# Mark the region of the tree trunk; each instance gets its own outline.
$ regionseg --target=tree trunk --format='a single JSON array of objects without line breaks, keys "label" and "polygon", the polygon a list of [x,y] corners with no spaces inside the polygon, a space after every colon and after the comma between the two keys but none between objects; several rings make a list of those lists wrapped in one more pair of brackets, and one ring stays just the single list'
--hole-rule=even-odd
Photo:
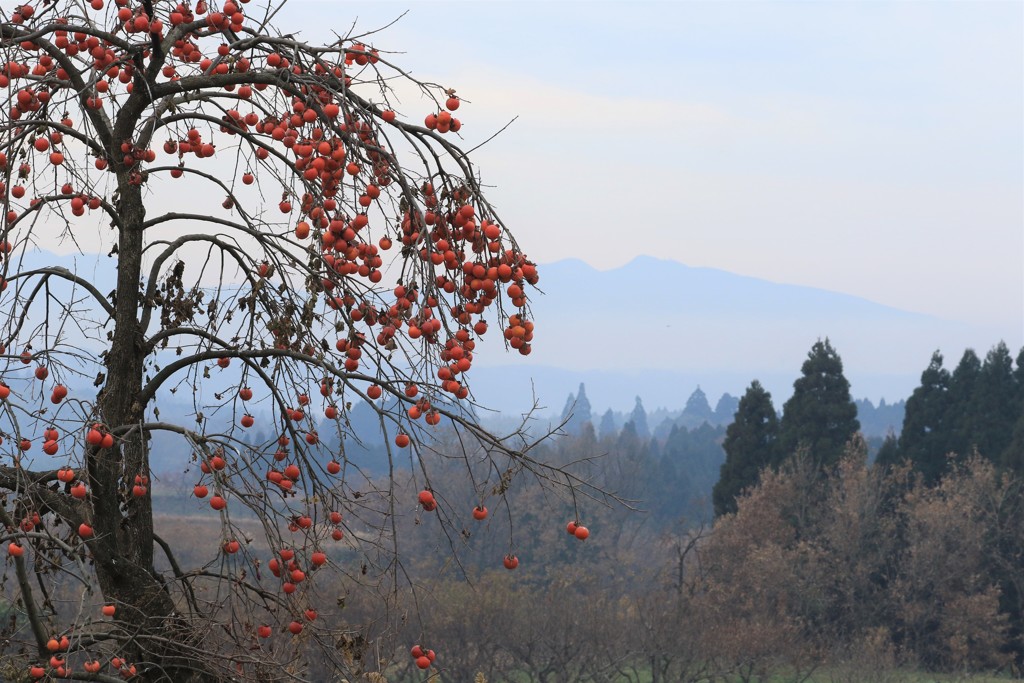
[{"label": "tree trunk", "polygon": [[[144,420],[144,406],[139,403],[145,356],[143,337],[138,318],[145,210],[140,186],[121,181],[118,211],[122,223],[119,231],[117,293],[113,333],[105,361],[106,381],[98,402],[98,419],[116,435],[113,448],[91,448],[87,461],[95,537],[90,541],[99,585],[107,602],[117,605],[117,619],[138,634],[134,641],[136,651],[122,653],[125,660],[153,663],[152,669],[140,668],[142,680],[220,680],[217,676],[196,669],[195,659],[188,656],[188,643],[196,637],[185,619],[176,615],[174,600],[154,570],[154,535],[151,494],[136,498],[131,493],[135,475],[148,475],[148,437],[140,427]],[[146,636],[159,636],[157,641]]]}]

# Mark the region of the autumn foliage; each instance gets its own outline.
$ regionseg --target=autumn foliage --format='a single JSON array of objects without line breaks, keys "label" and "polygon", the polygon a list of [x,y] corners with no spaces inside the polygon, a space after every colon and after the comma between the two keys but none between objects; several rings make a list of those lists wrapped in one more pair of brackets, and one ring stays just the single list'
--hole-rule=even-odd
[{"label": "autumn foliage", "polygon": [[[808,680],[831,682],[893,681],[1014,671],[1020,650],[1021,558],[1024,554],[1024,510],[1021,480],[980,457],[968,457],[931,486],[905,468],[889,469],[868,464],[864,442],[853,440],[834,467],[823,472],[803,453],[764,473],[757,484],[739,496],[736,511],[716,518],[714,526],[657,524],[650,516],[587,507],[586,518],[596,532],[584,543],[576,542],[542,516],[527,523],[537,542],[519,551],[526,559],[515,582],[489,562],[491,538],[471,539],[480,551],[463,560],[475,579],[467,585],[427,553],[420,568],[432,617],[431,646],[448,655],[438,677],[443,681],[471,680],[477,670],[494,682],[569,680],[590,681],[644,680],[666,682]],[[594,465],[592,477],[606,485],[621,479],[613,437],[594,442],[585,436],[560,441],[550,459],[569,462],[583,451],[600,450],[612,454]],[[526,489],[513,493],[510,502],[519,509],[540,505],[541,491]],[[643,505],[653,511],[667,502],[642,489]]]}]

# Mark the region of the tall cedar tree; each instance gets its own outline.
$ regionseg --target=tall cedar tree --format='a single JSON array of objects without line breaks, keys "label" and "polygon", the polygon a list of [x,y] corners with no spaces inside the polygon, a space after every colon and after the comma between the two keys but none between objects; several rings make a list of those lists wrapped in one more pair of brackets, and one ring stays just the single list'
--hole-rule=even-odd
[{"label": "tall cedar tree", "polygon": [[714,412],[714,419],[717,424],[728,424],[731,420],[738,408],[739,403],[739,399],[728,393],[724,393],[716,404]]},{"label": "tall cedar tree", "polygon": [[943,357],[937,350],[921,377],[921,382],[907,402],[902,431],[895,449],[889,444],[879,452],[878,463],[885,465],[907,460],[927,484],[934,484],[949,471],[953,460],[961,461],[973,451],[1009,469],[1019,470],[1020,452],[1024,443],[1024,367],[1024,350],[1017,356],[1016,367],[1005,343],[1001,342],[989,350],[983,363],[972,349],[966,350],[952,375],[943,368]]},{"label": "tall cedar tree", "polygon": [[947,413],[951,376],[943,366],[943,356],[939,351],[935,351],[928,366],[921,375],[921,382],[907,401],[903,425],[899,438],[897,450],[887,449],[879,454],[878,463],[889,466],[903,460],[909,460],[915,470],[920,472],[926,482],[935,483],[946,470],[946,456],[950,431]]},{"label": "tall cedar tree", "polygon": [[706,394],[698,386],[688,399],[682,413],[697,421],[698,426],[703,421],[712,422],[714,419],[714,414],[707,400]]},{"label": "tall cedar tree", "polygon": [[1010,442],[1002,454],[1000,460],[1000,465],[1005,468],[1013,472],[1018,476],[1024,474],[1024,409],[1019,409],[1019,416],[1012,429]]},{"label": "tall cedar tree", "polygon": [[999,456],[999,462],[1001,466],[1013,471],[1018,475],[1024,473],[1024,348],[1022,348],[1016,358],[1016,366],[1013,373],[1016,389],[1014,405],[1014,420],[1009,442]]},{"label": "tall cedar tree", "polygon": [[736,512],[736,497],[746,489],[756,484],[762,469],[778,462],[777,444],[779,433],[779,423],[770,395],[755,379],[741,399],[733,421],[727,429],[723,447],[727,457],[721,468],[719,481],[715,484],[712,494],[715,516]]},{"label": "tall cedar tree", "polygon": [[1014,425],[1019,414],[1018,397],[1019,390],[1013,370],[1013,359],[1005,343],[1001,341],[986,354],[978,380],[969,415],[970,446],[975,447],[984,456],[996,462],[1010,443]]},{"label": "tall cedar tree", "polygon": [[563,430],[569,434],[580,434],[585,423],[593,422],[592,408],[585,391],[585,385],[581,382],[577,395],[570,394],[563,409],[561,419],[564,423]]},{"label": "tall cedar tree", "polygon": [[976,419],[977,409],[975,402],[982,369],[982,362],[973,349],[967,349],[951,375],[947,406],[949,418],[949,433],[947,437],[946,448],[947,453],[954,453],[961,461],[969,453],[975,440],[972,427]]},{"label": "tall cedar tree", "polygon": [[648,422],[647,415],[642,403],[641,397],[637,395],[634,409],[631,414],[629,419],[632,422],[637,433],[642,438],[649,438],[651,434]]},{"label": "tall cedar tree", "polygon": [[799,448],[806,448],[813,461],[822,469],[837,463],[847,442],[860,429],[856,406],[850,396],[849,383],[843,374],[842,361],[827,339],[813,345],[802,367],[802,376],[795,381],[793,394],[783,407],[783,416],[780,423],[779,444],[783,457],[793,455]]},{"label": "tall cedar tree", "polygon": [[1016,417],[1009,444],[1002,454],[1001,459],[1002,465],[1013,470],[1018,474],[1024,473],[1024,347],[1018,353],[1014,375],[1017,387],[1016,406]]},{"label": "tall cedar tree", "polygon": [[603,438],[607,436],[613,436],[618,432],[615,422],[615,414],[610,408],[602,415],[597,432],[600,438]]}]

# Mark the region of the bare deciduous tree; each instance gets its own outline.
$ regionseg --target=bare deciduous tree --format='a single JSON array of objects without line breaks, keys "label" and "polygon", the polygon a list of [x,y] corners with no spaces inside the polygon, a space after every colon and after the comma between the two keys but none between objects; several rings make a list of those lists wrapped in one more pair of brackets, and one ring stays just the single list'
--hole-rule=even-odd
[{"label": "bare deciduous tree", "polygon": [[[0,21],[0,94],[6,115],[0,130],[0,223],[2,487],[7,493],[0,511],[17,585],[20,621],[28,630],[32,677],[71,672],[114,681],[120,673],[147,680],[303,679],[303,649],[320,645],[329,671],[358,672],[385,666],[391,654],[367,649],[368,631],[356,623],[331,633],[317,613],[335,601],[317,594],[318,575],[330,565],[384,597],[397,595],[403,571],[393,519],[402,512],[426,514],[504,494],[511,477],[526,469],[552,482],[579,483],[533,459],[522,435],[496,436],[478,426],[464,378],[484,333],[527,355],[533,335],[525,291],[539,276],[484,195],[476,166],[458,144],[460,99],[453,90],[417,80],[368,43],[371,35],[341,35],[331,44],[313,45],[274,29],[283,2],[258,8],[239,1],[60,0],[15,6]],[[162,538],[154,531],[153,443],[181,451],[161,454],[194,479],[194,497],[208,502],[223,536],[203,567],[182,567],[174,553],[189,538]],[[474,501],[450,500],[417,456],[437,425],[454,427],[467,458],[489,461]],[[373,406],[384,439],[378,446],[383,472],[411,465],[423,490],[419,500],[398,499],[390,483],[374,486],[345,454],[368,436],[351,429],[351,410],[362,401]],[[161,419],[160,404],[173,394],[187,403],[195,421]],[[74,268],[37,261],[54,250],[77,253]],[[403,610],[385,601],[374,633],[403,617]],[[55,600],[67,582],[78,582],[78,603]],[[398,115],[397,90],[414,109]],[[93,258],[96,243],[110,253]]]}]

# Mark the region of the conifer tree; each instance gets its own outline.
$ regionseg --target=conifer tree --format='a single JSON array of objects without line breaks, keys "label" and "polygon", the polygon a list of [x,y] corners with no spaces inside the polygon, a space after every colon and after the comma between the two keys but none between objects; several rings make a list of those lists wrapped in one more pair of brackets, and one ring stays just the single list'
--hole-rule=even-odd
[{"label": "conifer tree", "polygon": [[713,421],[714,415],[706,396],[699,386],[698,386],[688,399],[682,414],[694,420],[694,426],[699,426],[699,424],[705,421],[709,422]]},{"label": "conifer tree", "polygon": [[1017,401],[1017,386],[1013,371],[1013,360],[1005,343],[1001,341],[987,353],[977,380],[965,426],[969,434],[970,447],[976,447],[980,454],[996,462],[1009,444],[1019,412]]},{"label": "conifer tree", "polygon": [[899,441],[894,431],[890,430],[885,437],[875,457],[875,463],[883,466],[888,467],[900,461],[899,446]]},{"label": "conifer tree", "polygon": [[945,438],[946,453],[954,453],[960,458],[965,458],[969,453],[974,443],[972,424],[977,421],[977,409],[974,403],[982,369],[982,362],[973,349],[967,349],[951,375],[950,380],[947,407],[947,412],[949,423],[949,431]]},{"label": "conifer tree", "polygon": [[715,514],[718,516],[736,511],[736,497],[749,487],[757,483],[762,468],[776,464],[778,459],[777,443],[779,428],[778,419],[770,395],[755,379],[741,399],[732,424],[728,426],[723,446],[727,458],[722,465],[719,481],[714,487],[712,496]]},{"label": "conifer tree", "polygon": [[637,395],[634,409],[629,418],[633,425],[638,436],[645,439],[650,437],[650,431],[646,412],[643,406],[641,398]]},{"label": "conifer tree", "polygon": [[726,425],[730,424],[739,405],[739,399],[728,393],[724,393],[717,402],[714,412],[714,418],[716,423],[720,425]]},{"label": "conifer tree", "polygon": [[793,455],[799,448],[806,448],[813,462],[823,469],[838,462],[846,444],[860,429],[856,406],[850,396],[849,383],[843,374],[842,360],[826,338],[813,345],[802,367],[802,376],[795,381],[793,395],[784,405],[782,418],[780,422],[779,443],[783,457]]},{"label": "conifer tree", "polygon": [[584,424],[592,421],[592,411],[590,402],[586,394],[584,383],[581,382],[577,395],[570,394],[563,410],[561,418],[564,423],[564,431],[569,434],[579,434]]},{"label": "conifer tree", "polygon": [[1024,348],[1023,346],[1016,358],[1016,366],[1013,372],[1018,391],[1018,400],[1024,405]]},{"label": "conifer tree", "polygon": [[1015,419],[1009,442],[1000,455],[999,463],[1002,467],[1010,470],[1018,475],[1024,474],[1024,348],[1022,348],[1016,359],[1016,366],[1013,372],[1015,387],[1014,409]]},{"label": "conifer tree", "polygon": [[896,450],[887,449],[879,454],[878,463],[888,466],[904,460],[909,460],[916,471],[920,472],[926,482],[935,483],[945,470],[951,430],[948,414],[949,406],[950,374],[943,366],[943,356],[937,349],[933,354],[928,367],[922,372],[920,384],[907,401],[903,425]]},{"label": "conifer tree", "polygon": [[1000,459],[999,463],[1003,468],[1012,472],[1019,477],[1024,474],[1024,409],[1022,409],[1012,429],[1010,441],[1002,453]]},{"label": "conifer tree", "polygon": [[615,422],[615,416],[612,410],[609,408],[602,416],[598,430],[598,437],[603,438],[613,436],[617,433],[617,430]]}]

